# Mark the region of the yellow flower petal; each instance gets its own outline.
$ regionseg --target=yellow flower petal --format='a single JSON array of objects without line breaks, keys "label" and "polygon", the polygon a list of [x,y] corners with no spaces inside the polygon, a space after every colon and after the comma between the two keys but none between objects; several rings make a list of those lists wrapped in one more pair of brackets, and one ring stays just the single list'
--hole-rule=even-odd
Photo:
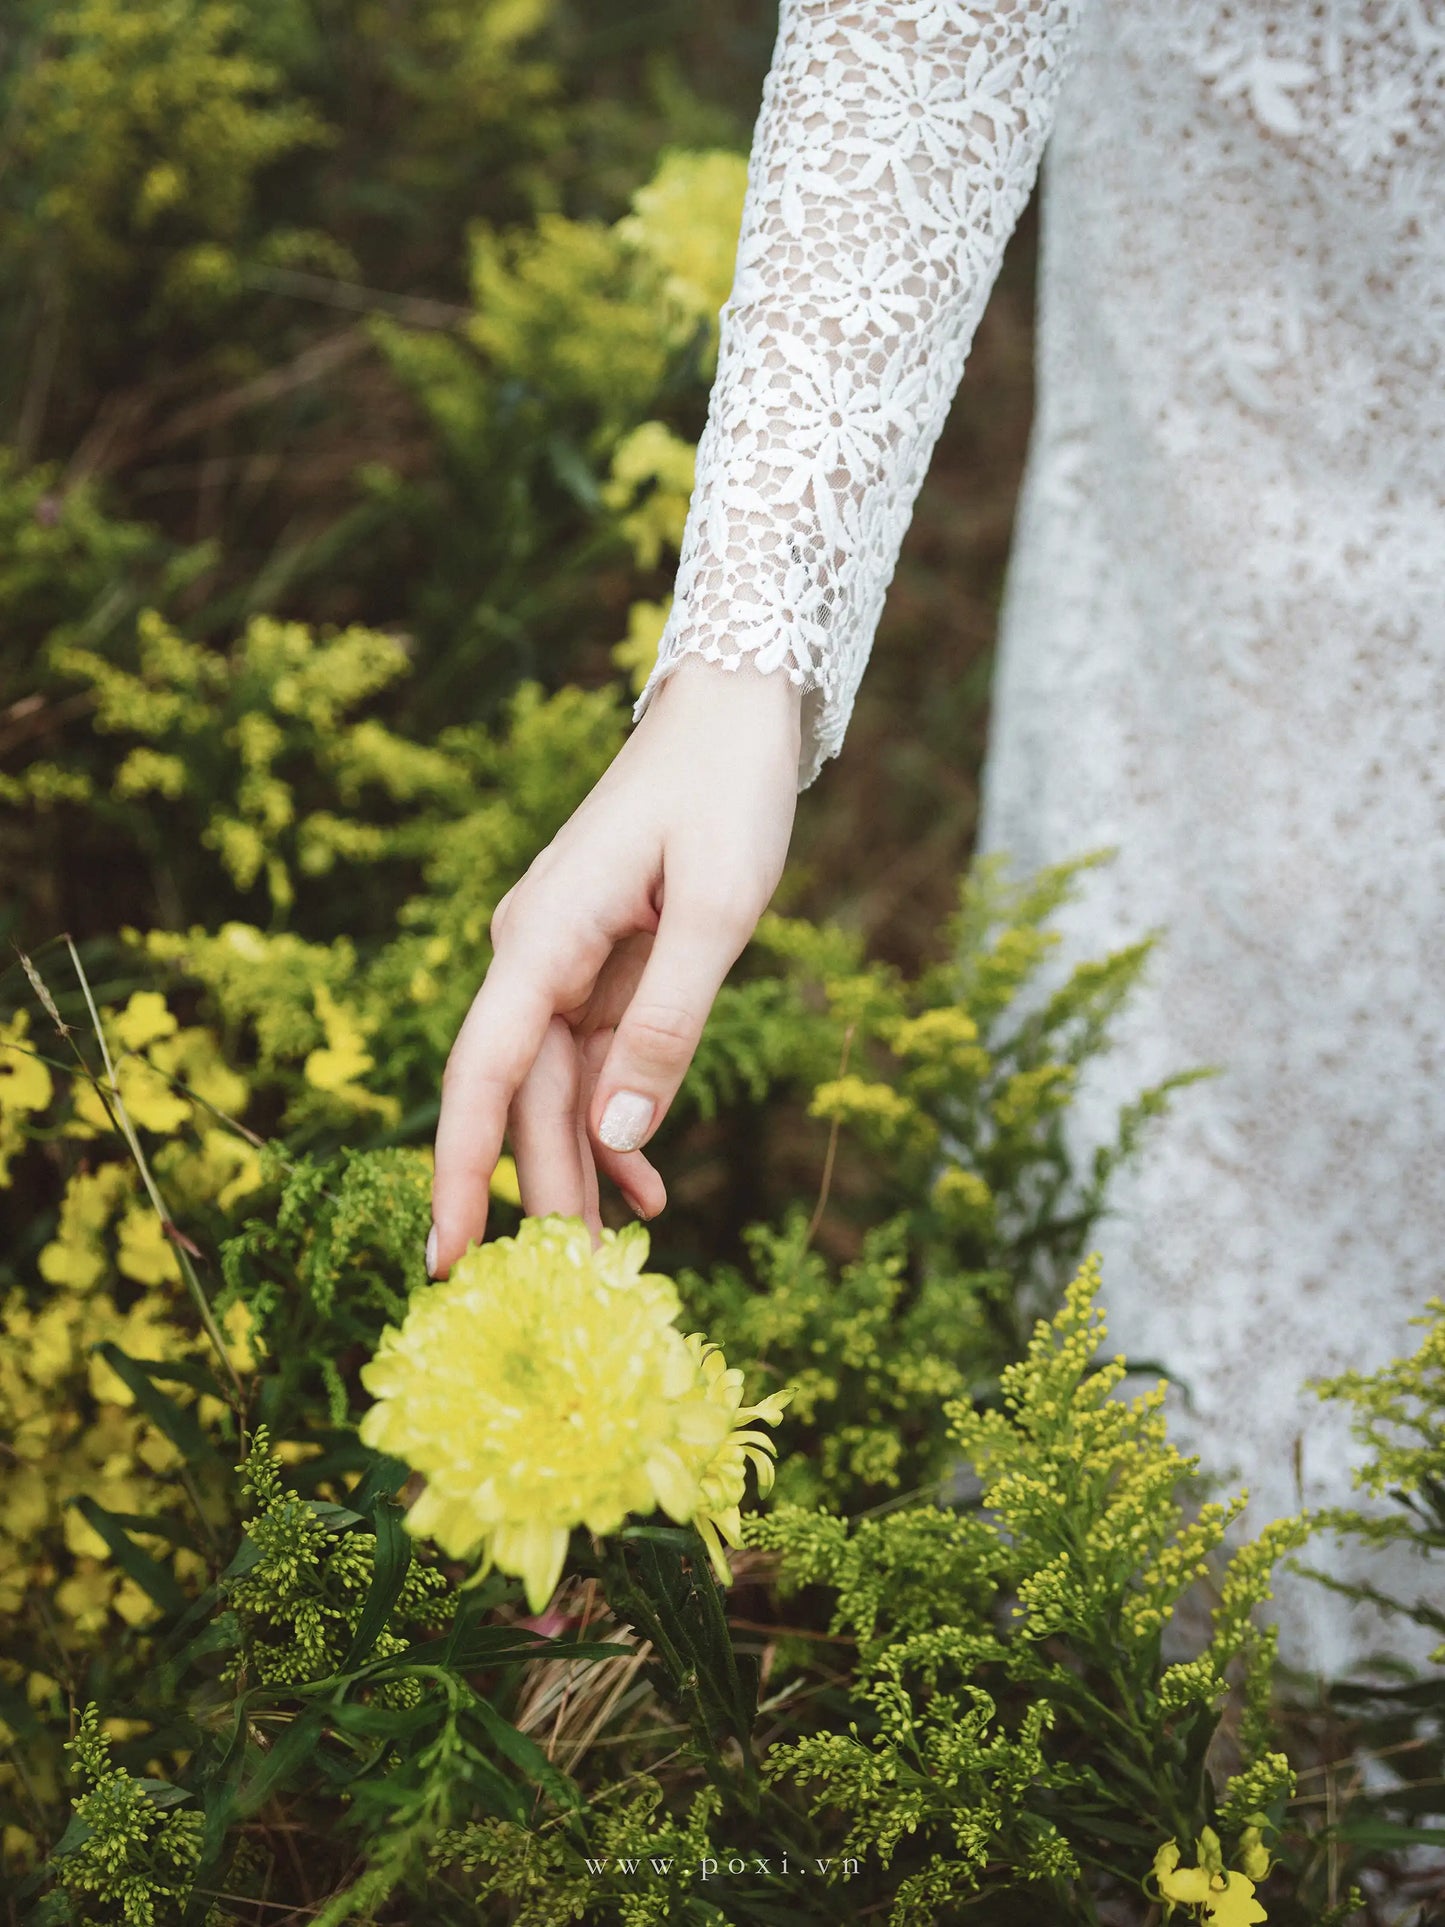
[{"label": "yellow flower petal", "polygon": [[1237,1871],[1223,1875],[1215,1876],[1215,1880],[1224,1882],[1223,1889],[1214,1888],[1207,1897],[1203,1916],[1216,1927],[1252,1927],[1267,1920],[1267,1912],[1255,1898],[1253,1881]]},{"label": "yellow flower petal", "polygon": [[493,1537],[492,1552],[498,1567],[522,1577],[529,1607],[533,1614],[544,1613],[560,1578],[569,1538],[566,1528],[545,1526],[537,1521],[500,1526]]}]

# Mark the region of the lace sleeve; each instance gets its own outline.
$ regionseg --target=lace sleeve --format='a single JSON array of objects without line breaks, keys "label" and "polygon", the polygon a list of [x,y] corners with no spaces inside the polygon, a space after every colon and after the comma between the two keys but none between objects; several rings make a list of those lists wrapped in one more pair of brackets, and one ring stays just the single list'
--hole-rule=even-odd
[{"label": "lace sleeve", "polygon": [[720,352],[668,622],[634,721],[681,657],[695,653],[734,670],[747,654],[764,670],[783,670],[804,689],[800,790],[839,749],[910,515],[1007,240],[1031,191],[1050,124],[1067,43],[1081,0],[782,0],[779,32],[753,142],[735,279],[721,316]]}]

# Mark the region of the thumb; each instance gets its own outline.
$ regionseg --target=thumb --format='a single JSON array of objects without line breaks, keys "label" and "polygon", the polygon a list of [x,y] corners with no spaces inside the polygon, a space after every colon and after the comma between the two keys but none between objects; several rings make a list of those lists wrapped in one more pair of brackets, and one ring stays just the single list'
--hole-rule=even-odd
[{"label": "thumb", "polygon": [[647,1141],[665,1115],[692,1060],[716,994],[752,932],[733,906],[694,905],[667,899],[647,963],[628,1006],[619,1019],[588,1110],[588,1128],[601,1144],[615,1151],[634,1151]]}]

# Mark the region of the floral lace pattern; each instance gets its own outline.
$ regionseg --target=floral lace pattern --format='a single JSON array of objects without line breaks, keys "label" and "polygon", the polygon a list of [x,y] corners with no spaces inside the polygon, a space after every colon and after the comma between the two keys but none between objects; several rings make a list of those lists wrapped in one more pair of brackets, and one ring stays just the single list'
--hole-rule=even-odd
[{"label": "floral lace pattern", "polygon": [[[1098,1133],[1133,1090],[1188,1063],[1217,1065],[1220,1075],[1186,1093],[1114,1195],[1100,1238],[1113,1343],[1176,1374],[1175,1433],[1221,1477],[1251,1489],[1245,1530],[1305,1503],[1350,1503],[1354,1451],[1343,1411],[1317,1402],[1303,1381],[1414,1349],[1410,1320],[1445,1283],[1445,176],[1445,10],[1405,0],[1097,0],[1082,17],[1045,171],[1036,416],[1001,626],[982,841],[1030,866],[1098,845],[1118,848],[1064,923],[1068,955],[1091,954],[1155,928],[1164,932],[1148,982],[1083,1091],[1077,1128]],[[1285,1657],[1332,1670],[1406,1636],[1367,1608],[1283,1575],[1276,1595]],[[1313,1564],[1415,1598],[1428,1574],[1408,1555],[1317,1548]]]},{"label": "floral lace pattern", "polygon": [[[1156,928],[1166,933],[1114,1052],[1088,1074],[1078,1129],[1094,1139],[1141,1084],[1195,1062],[1221,1073],[1184,1093],[1116,1197],[1101,1239],[1113,1343],[1172,1371],[1182,1442],[1252,1488],[1249,1527],[1305,1502],[1348,1502],[1353,1449],[1344,1420],[1304,1391],[1304,1379],[1411,1348],[1410,1319],[1445,1278],[1445,9],[1433,0],[787,0],[756,134],[743,236],[671,617],[637,715],[682,655],[782,670],[805,687],[801,788],[838,749],[912,505],[1000,259],[1052,131],[1043,200],[1037,413],[1003,616],[982,840],[1028,866],[1117,845],[1065,921],[1066,956],[1090,955]],[[1285,1657],[1329,1668],[1400,1637],[1364,1607],[1285,1578],[1278,1593]],[[1330,1569],[1414,1595],[1425,1580],[1418,1564],[1339,1549]]]},{"label": "floral lace pattern", "polygon": [[668,623],[636,717],[683,653],[734,666],[748,654],[765,670],[782,668],[805,689],[802,788],[840,747],[904,532],[1006,243],[1033,186],[1062,71],[1071,0],[1024,0],[973,10],[945,0],[786,0],[753,145],[735,284],[722,312],[719,362]]}]

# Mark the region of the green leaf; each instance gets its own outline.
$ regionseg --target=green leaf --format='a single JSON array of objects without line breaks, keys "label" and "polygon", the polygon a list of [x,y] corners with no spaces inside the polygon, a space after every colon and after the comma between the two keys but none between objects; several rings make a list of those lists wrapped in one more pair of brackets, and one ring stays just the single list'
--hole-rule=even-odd
[{"label": "green leaf", "polygon": [[187,1596],[170,1570],[134,1543],[116,1517],[87,1495],[80,1495],[70,1501],[106,1543],[120,1567],[165,1613],[178,1615],[184,1612],[188,1603]]},{"label": "green leaf", "polygon": [[580,1792],[572,1780],[553,1766],[540,1746],[527,1735],[523,1734],[482,1697],[474,1694],[469,1697],[468,1710],[483,1727],[499,1752],[562,1807],[579,1811],[583,1803]]},{"label": "green leaf", "polygon": [[193,1361],[146,1360],[132,1360],[140,1366],[148,1378],[154,1381],[182,1383],[201,1393],[225,1401],[228,1392],[207,1367]]},{"label": "green leaf", "polygon": [[351,1645],[339,1671],[345,1674],[353,1671],[369,1657],[393,1610],[404,1586],[412,1557],[411,1541],[405,1531],[400,1510],[383,1497],[376,1502],[371,1515],[376,1534],[373,1579]]},{"label": "green leaf", "polygon": [[643,1525],[623,1527],[615,1536],[626,1540],[645,1541],[670,1548],[677,1552],[690,1554],[698,1543],[691,1528],[685,1527],[664,1527]]},{"label": "green leaf", "polygon": [[133,1778],[132,1783],[145,1791],[154,1804],[162,1809],[172,1807],[192,1797],[189,1790],[163,1779],[142,1776]]},{"label": "green leaf", "polygon": [[59,1840],[51,1851],[54,1858],[59,1858],[76,1851],[92,1837],[93,1829],[78,1813],[72,1812],[69,1822]]},{"label": "green leaf", "polygon": [[402,1462],[385,1454],[373,1454],[368,1457],[366,1468],[357,1486],[349,1496],[351,1506],[364,1516],[370,1514],[378,1499],[393,1497],[409,1475],[409,1468]]},{"label": "green leaf", "polygon": [[595,511],[600,506],[601,500],[597,479],[581,453],[573,443],[561,435],[555,433],[547,442],[547,455],[554,475],[563,488],[584,510]]},{"label": "green leaf", "polygon": [[481,1627],[471,1629],[462,1640],[454,1642],[450,1635],[423,1642],[362,1669],[368,1679],[404,1673],[417,1666],[442,1666],[458,1672],[543,1661],[592,1660],[632,1656],[635,1649],[619,1643],[542,1637],[516,1627]]},{"label": "green leaf", "polygon": [[286,1784],[299,1769],[306,1769],[309,1778],[311,1759],[324,1728],[324,1709],[312,1705],[291,1721],[281,1735],[268,1749],[255,1776],[240,1786],[234,1798],[234,1814],[237,1819],[249,1818],[259,1810],[278,1788]]},{"label": "green leaf", "polygon": [[220,1576],[222,1581],[241,1577],[258,1563],[262,1555],[260,1547],[245,1533],[235,1554]]},{"label": "green leaf", "polygon": [[234,1703],[231,1731],[225,1747],[214,1764],[207,1763],[200,1774],[205,1817],[197,1865],[190,1894],[183,1917],[182,1927],[200,1927],[208,1918],[213,1904],[208,1890],[213,1888],[224,1856],[226,1833],[235,1812],[235,1796],[245,1764],[249,1695]]},{"label": "green leaf", "polygon": [[1330,1830],[1330,1836],[1376,1849],[1407,1848],[1423,1844],[1445,1845],[1445,1828],[1429,1828],[1391,1823],[1377,1820],[1362,1819],[1343,1823]]},{"label": "green leaf", "polygon": [[349,1508],[332,1502],[317,1500],[305,1501],[308,1510],[330,1531],[339,1532],[365,1523],[365,1515]]},{"label": "green leaf", "polygon": [[720,1602],[718,1589],[701,1539],[692,1531],[688,1535],[689,1560],[686,1564],[674,1545],[651,1536],[637,1546],[637,1571],[648,1599],[673,1644],[691,1661],[689,1674],[710,1716],[737,1739],[746,1752],[756,1713],[757,1665],[741,1666]]},{"label": "green leaf", "polygon": [[189,1550],[198,1550],[195,1535],[186,1521],[159,1515],[141,1515],[113,1511],[109,1514],[115,1522],[131,1532],[162,1538],[179,1547]]},{"label": "green leaf", "polygon": [[[221,1455],[202,1430],[193,1412],[181,1406],[154,1383],[153,1361],[135,1360],[110,1341],[101,1341],[94,1349],[116,1373],[132,1394],[137,1404],[145,1414],[182,1454],[188,1464],[219,1461]],[[172,1375],[162,1367],[165,1376]]]}]

